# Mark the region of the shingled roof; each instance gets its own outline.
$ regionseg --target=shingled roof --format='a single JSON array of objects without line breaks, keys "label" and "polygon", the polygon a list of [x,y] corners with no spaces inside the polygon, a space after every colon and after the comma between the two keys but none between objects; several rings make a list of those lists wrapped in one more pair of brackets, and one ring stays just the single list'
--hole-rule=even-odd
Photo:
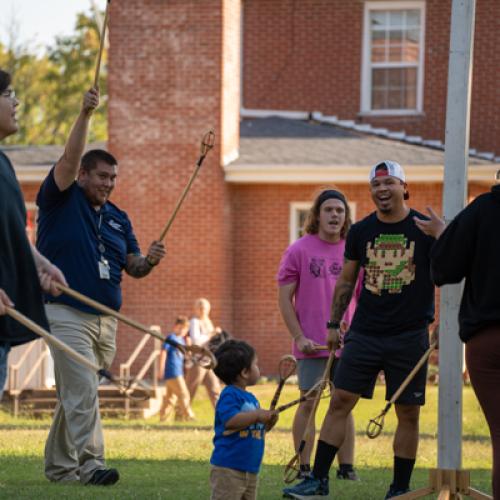
[{"label": "shingled roof", "polygon": [[[2,146],[1,149],[10,159],[16,171],[16,175],[21,182],[33,182],[42,180],[47,174],[50,169],[62,155],[64,151],[64,146],[60,145],[47,145],[37,146],[31,145],[27,146],[21,145],[14,145],[10,146]],[[93,143],[88,145],[87,149],[101,148],[106,149],[106,142]]]},{"label": "shingled roof", "polygon": [[[226,178],[229,182],[323,182],[333,181],[366,182],[369,169],[376,162],[386,159],[398,161],[405,169],[409,179],[425,182],[443,181],[444,150],[384,138],[332,125],[323,124],[313,121],[306,121],[275,117],[242,120],[240,128],[240,143],[239,156],[236,160],[225,166]],[[498,167],[494,162],[471,157],[469,161],[469,179],[481,181],[491,182]]]}]

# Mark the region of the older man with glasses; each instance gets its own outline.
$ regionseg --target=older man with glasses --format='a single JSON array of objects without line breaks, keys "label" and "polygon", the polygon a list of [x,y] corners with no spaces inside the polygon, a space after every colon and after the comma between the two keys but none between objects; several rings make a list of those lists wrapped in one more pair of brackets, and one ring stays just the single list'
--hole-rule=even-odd
[{"label": "older man with glasses", "polygon": [[[43,305],[42,291],[58,294],[55,283],[66,284],[63,274],[37,251],[29,242],[26,232],[26,211],[22,193],[17,180],[11,163],[6,155],[0,150],[0,322],[0,400],[1,400],[7,374],[8,355],[12,346],[19,345],[35,339],[36,335],[9,317],[5,316],[6,307],[13,307],[43,327],[49,328]],[[16,133],[18,129],[16,113],[19,103],[11,86],[11,78],[8,73],[0,69],[0,141]]]}]

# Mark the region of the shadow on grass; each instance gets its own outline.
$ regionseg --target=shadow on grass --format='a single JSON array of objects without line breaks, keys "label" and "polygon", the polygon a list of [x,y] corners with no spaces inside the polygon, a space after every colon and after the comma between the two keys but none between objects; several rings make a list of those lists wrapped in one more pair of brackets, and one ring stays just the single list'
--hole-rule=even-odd
[{"label": "shadow on grass", "polygon": [[[116,485],[109,487],[95,487],[76,484],[67,485],[50,483],[43,477],[43,463],[41,458],[29,456],[2,456],[0,460],[0,498],[31,499],[149,499],[198,500],[208,499],[210,495],[209,480],[210,465],[204,461],[170,460],[110,460],[107,465],[118,468],[122,478]],[[391,469],[366,467],[357,469],[361,478],[361,482],[337,481],[332,469],[330,485],[332,498],[349,500],[378,500],[383,499],[392,477]],[[259,499],[281,499],[283,466],[275,465],[264,465],[260,474]],[[471,473],[473,486],[478,489],[490,493],[490,470],[474,469]],[[428,471],[419,468],[415,470],[411,486],[416,489],[427,485]]]}]

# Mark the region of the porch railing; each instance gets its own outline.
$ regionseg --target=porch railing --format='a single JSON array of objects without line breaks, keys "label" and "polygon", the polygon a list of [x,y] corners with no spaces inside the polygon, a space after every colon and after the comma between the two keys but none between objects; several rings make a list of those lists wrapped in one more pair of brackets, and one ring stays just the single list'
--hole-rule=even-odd
[{"label": "porch railing", "polygon": [[36,342],[31,342],[20,358],[17,363],[9,366],[9,380],[8,389],[9,393],[13,399],[13,413],[16,418],[19,413],[19,401],[21,395],[38,371],[40,368],[41,374],[41,380],[45,380],[45,361],[49,355],[49,348],[44,342],[42,345],[42,350],[39,357],[35,361],[26,375],[24,376],[22,381],[19,380],[19,373],[26,361],[28,357],[36,346]]},{"label": "porch railing", "polygon": [[[129,390],[131,391],[140,384],[145,385],[144,377],[151,368],[152,370],[151,378],[152,380],[151,389],[156,393],[158,388],[157,377],[159,366],[159,360],[162,347],[162,342],[158,339],[148,335],[145,335],[138,344],[126,362],[120,364],[120,379],[127,381],[131,381],[131,369],[140,354],[151,341],[153,341],[153,350],[145,362],[134,377],[134,381]],[[125,401],[125,416],[128,417],[130,413],[130,401],[127,397]],[[155,331],[161,333],[160,327],[153,324],[150,328]]]}]

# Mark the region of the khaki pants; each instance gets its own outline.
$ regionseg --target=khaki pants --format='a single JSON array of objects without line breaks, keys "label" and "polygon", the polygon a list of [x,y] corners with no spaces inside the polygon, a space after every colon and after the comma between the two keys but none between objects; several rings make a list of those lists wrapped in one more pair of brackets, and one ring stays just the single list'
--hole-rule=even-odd
[{"label": "khaki pants", "polygon": [[213,371],[214,370],[209,370],[194,364],[187,372],[186,377],[186,382],[190,396],[190,401],[193,401],[199,385],[203,383],[207,391],[210,400],[214,408],[221,392],[219,380]]},{"label": "khaki pants", "polygon": [[183,376],[172,378],[165,380],[166,389],[166,393],[164,397],[160,411],[160,416],[161,420],[166,420],[175,407],[177,401],[178,402],[177,409],[178,415],[183,419],[194,418],[194,414],[190,406],[190,400],[189,393]]},{"label": "khaki pants", "polygon": [[210,474],[211,492],[211,500],[256,500],[257,496],[258,475],[253,473],[238,471],[238,470],[212,465]]},{"label": "khaki pants", "polygon": [[[96,470],[105,468],[103,436],[99,411],[98,392],[98,375],[75,361],[62,351],[51,347],[54,366],[58,402],[45,448],[45,476],[52,481],[79,481],[85,484],[89,481]],[[58,304],[47,304],[46,311],[52,334],[97,365],[103,368],[109,368],[114,357],[116,348],[115,343],[117,322],[115,318],[84,313],[74,308]]]}]

